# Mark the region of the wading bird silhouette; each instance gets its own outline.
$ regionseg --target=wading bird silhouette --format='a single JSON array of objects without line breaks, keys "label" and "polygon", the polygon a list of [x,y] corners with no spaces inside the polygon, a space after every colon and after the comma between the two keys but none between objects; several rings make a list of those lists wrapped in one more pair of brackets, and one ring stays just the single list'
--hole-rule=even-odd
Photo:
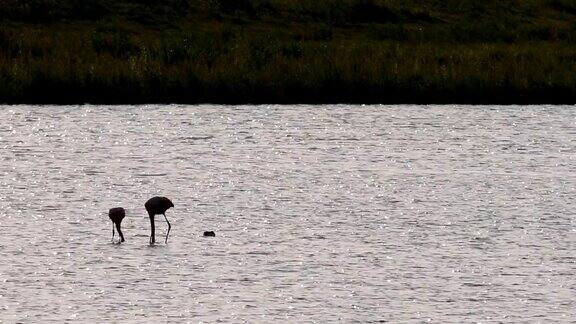
[{"label": "wading bird silhouette", "polygon": [[122,221],[125,217],[125,212],[124,208],[120,207],[115,207],[117,208],[111,208],[109,211],[109,217],[111,220],[113,224],[113,232],[112,241],[114,241],[114,227],[115,225],[118,232],[121,239],[120,243],[125,241],[123,234],[121,230],[121,223]]},{"label": "wading bird silhouette", "polygon": [[155,229],[154,216],[160,214],[164,215],[165,218],[168,225],[168,230],[166,236],[165,243],[167,243],[168,237],[171,227],[171,226],[165,214],[166,210],[174,206],[172,202],[168,198],[164,197],[154,197],[145,202],[145,207],[149,215],[150,220],[151,224],[151,229],[150,244],[155,243]]}]

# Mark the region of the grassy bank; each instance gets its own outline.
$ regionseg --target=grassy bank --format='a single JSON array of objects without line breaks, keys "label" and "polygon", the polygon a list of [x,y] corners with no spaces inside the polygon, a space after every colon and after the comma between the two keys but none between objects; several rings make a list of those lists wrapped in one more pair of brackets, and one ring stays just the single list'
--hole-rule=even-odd
[{"label": "grassy bank", "polygon": [[154,1],[139,0],[0,0],[0,103],[132,103],[171,102],[194,103],[331,103],[335,102],[382,103],[576,103],[576,2],[567,0],[468,1],[444,0],[173,0]]}]

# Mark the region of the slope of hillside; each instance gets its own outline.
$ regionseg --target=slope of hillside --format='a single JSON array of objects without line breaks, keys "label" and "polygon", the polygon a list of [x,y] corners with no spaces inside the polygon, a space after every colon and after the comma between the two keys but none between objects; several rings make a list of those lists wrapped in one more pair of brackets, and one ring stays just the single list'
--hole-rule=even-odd
[{"label": "slope of hillside", "polygon": [[576,96],[576,2],[569,0],[475,0],[161,0],[0,0],[0,103],[140,103],[144,102],[221,103],[331,103],[335,102],[382,103],[574,103]]}]

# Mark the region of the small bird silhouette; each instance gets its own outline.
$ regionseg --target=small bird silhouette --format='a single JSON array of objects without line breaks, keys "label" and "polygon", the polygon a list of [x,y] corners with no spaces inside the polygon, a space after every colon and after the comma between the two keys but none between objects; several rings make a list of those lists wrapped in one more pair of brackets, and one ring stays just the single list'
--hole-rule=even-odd
[{"label": "small bird silhouette", "polygon": [[168,237],[171,227],[171,226],[165,214],[166,210],[167,210],[175,205],[166,197],[154,197],[145,202],[145,207],[149,215],[150,220],[151,224],[151,229],[150,244],[155,243],[155,231],[154,216],[160,214],[164,215],[165,218],[168,225],[168,230],[166,236],[165,243],[167,243]]},{"label": "small bird silhouette", "polygon": [[114,227],[115,225],[118,232],[121,239],[122,240],[118,243],[126,241],[125,240],[123,234],[121,230],[121,223],[122,221],[125,217],[125,212],[124,208],[120,207],[115,207],[117,208],[111,208],[109,211],[109,217],[113,223],[113,232],[112,241],[114,241]]}]

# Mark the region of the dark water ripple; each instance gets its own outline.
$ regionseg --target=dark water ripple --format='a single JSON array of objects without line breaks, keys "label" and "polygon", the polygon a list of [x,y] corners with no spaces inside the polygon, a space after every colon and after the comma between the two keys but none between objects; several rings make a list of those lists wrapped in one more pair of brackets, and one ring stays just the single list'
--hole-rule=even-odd
[{"label": "dark water ripple", "polygon": [[[576,108],[569,106],[503,107],[423,106],[62,106],[56,107],[0,106],[0,224],[3,234],[0,244],[0,321],[13,322],[263,322],[477,322],[571,322],[576,320],[576,217],[573,209],[576,195]],[[145,199],[158,194],[171,197],[177,207],[167,213],[173,225],[169,244],[147,245],[149,225],[143,206]],[[107,209],[123,205],[129,212],[124,224],[127,244],[111,245]],[[216,238],[201,237],[204,230],[215,230]],[[160,221],[157,226],[161,238],[167,226]]]}]

